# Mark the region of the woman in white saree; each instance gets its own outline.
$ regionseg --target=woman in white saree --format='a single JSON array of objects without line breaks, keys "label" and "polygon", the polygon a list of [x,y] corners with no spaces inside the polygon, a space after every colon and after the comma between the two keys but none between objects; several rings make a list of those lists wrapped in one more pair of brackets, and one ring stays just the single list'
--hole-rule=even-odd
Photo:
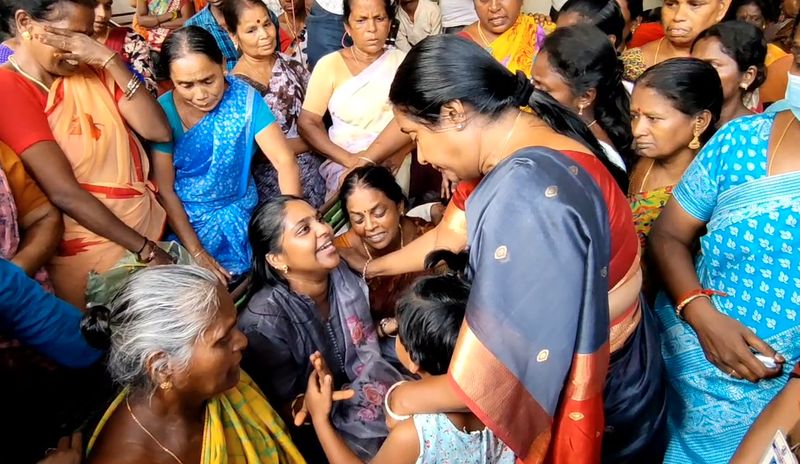
[{"label": "woman in white saree", "polygon": [[[319,170],[326,182],[327,199],[337,192],[341,175],[358,164],[359,158],[356,154],[366,149],[393,119],[392,109],[387,95],[396,71],[405,56],[402,51],[384,48],[394,12],[388,0],[349,0],[344,2],[345,31],[352,39],[353,45],[325,56],[316,65],[312,73],[299,121],[300,133],[313,148],[328,159]],[[402,188],[407,192],[411,160],[408,151],[404,149],[387,160],[386,165],[392,170]],[[330,111],[332,126],[326,131],[323,116]]]}]

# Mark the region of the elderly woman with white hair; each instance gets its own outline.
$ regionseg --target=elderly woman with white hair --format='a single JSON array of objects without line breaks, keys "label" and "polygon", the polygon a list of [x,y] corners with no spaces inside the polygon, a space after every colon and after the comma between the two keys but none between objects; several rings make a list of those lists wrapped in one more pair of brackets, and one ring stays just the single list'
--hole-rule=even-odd
[{"label": "elderly woman with white hair", "polygon": [[112,377],[123,389],[104,415],[89,444],[88,463],[95,463],[248,463],[304,463],[303,459],[284,430],[284,424],[239,365],[247,340],[237,328],[234,304],[229,294],[212,273],[199,267],[170,265],[145,269],[135,273],[108,306],[96,306],[90,309],[83,322],[84,334],[91,343],[109,347],[108,367]]}]

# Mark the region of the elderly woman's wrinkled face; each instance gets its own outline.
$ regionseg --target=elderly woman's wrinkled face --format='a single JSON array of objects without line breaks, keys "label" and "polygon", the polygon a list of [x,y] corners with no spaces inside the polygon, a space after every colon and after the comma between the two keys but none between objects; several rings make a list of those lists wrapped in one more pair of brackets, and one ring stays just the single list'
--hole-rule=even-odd
[{"label": "elderly woman's wrinkled face", "polygon": [[383,0],[344,0],[350,2],[351,9],[350,14],[345,23],[345,30],[352,38],[355,48],[366,54],[376,54],[384,49],[390,31],[391,21]]},{"label": "elderly woman's wrinkled face", "polygon": [[353,190],[348,198],[346,207],[350,220],[351,228],[368,246],[376,250],[383,250],[398,238],[400,231],[400,220],[402,216],[402,204],[396,204],[380,190],[359,184]]},{"label": "elderly woman's wrinkled face", "polygon": [[225,81],[223,69],[223,65],[216,63],[204,54],[188,52],[170,62],[170,76],[175,88],[173,93],[187,104],[203,112],[208,112],[214,109],[221,102],[225,89]]},{"label": "elderly woman's wrinkled face", "polygon": [[183,372],[174,373],[171,380],[176,391],[202,398],[210,398],[237,385],[240,374],[240,364],[243,351],[247,345],[247,340],[243,333],[237,328],[236,310],[231,296],[223,286],[219,285],[217,291],[219,306],[216,314],[210,325],[197,339],[193,348],[189,367]]},{"label": "elderly woman's wrinkled face", "polygon": [[234,39],[242,53],[247,56],[262,59],[274,54],[277,47],[277,30],[272,22],[267,9],[263,4],[252,6],[245,6],[240,9],[239,18],[239,23],[234,35]]},{"label": "elderly woman's wrinkled face", "polygon": [[93,9],[87,6],[69,2],[61,2],[45,21],[36,21],[26,13],[17,16],[17,26],[18,36],[24,32],[30,33],[32,37],[30,40],[20,39],[20,45],[28,50],[43,69],[54,76],[70,76],[79,71],[79,63],[75,60],[64,58],[70,51],[46,45],[39,40],[38,35],[46,33],[43,26],[47,26],[93,36],[94,28],[95,13]]},{"label": "elderly woman's wrinkled face", "polygon": [[321,214],[305,201],[295,200],[286,204],[283,234],[281,241],[281,251],[269,258],[270,265],[282,272],[282,267],[286,265],[288,277],[295,276],[307,276],[312,277],[326,274],[338,266],[340,262],[340,257],[332,241],[334,237],[331,226],[322,219]]},{"label": "elderly woman's wrinkled face", "polygon": [[522,4],[521,0],[474,0],[476,12],[479,18],[479,26],[484,29],[496,35],[500,35],[504,33],[514,25],[518,18],[521,10]]},{"label": "elderly woman's wrinkled face", "polygon": [[662,25],[664,29],[666,38],[673,44],[688,47],[701,32],[722,20],[730,3],[730,0],[665,0],[662,9]]}]

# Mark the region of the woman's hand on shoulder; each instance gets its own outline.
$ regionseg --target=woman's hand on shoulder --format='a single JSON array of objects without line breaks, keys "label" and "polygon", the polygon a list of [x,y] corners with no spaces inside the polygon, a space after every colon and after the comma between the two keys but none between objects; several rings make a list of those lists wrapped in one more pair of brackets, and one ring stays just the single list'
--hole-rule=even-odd
[{"label": "woman's hand on shoulder", "polygon": [[110,61],[114,57],[115,53],[102,44],[85,34],[80,33],[44,25],[45,33],[37,34],[38,40],[44,44],[63,50],[62,58],[69,60],[74,60],[95,67],[102,67]]},{"label": "woman's hand on shoulder", "polygon": [[[709,300],[703,298],[690,303],[684,310],[684,317],[695,331],[707,359],[725,374],[735,378],[742,378],[752,382],[757,382],[762,379],[775,377],[781,374],[785,359],[770,346],[741,323],[718,311]],[[773,359],[777,367],[769,368],[755,356],[754,352]]]}]

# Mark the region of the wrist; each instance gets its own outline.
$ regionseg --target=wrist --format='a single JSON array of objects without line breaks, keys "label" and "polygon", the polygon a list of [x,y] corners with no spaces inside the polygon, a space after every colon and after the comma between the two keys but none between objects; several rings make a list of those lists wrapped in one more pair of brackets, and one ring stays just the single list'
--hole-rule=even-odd
[{"label": "wrist", "polygon": [[705,315],[709,314],[709,309],[713,310],[713,308],[709,308],[712,300],[705,298],[700,298],[691,302],[684,307],[682,311],[682,317],[690,326],[694,327],[696,323],[703,319]]}]

